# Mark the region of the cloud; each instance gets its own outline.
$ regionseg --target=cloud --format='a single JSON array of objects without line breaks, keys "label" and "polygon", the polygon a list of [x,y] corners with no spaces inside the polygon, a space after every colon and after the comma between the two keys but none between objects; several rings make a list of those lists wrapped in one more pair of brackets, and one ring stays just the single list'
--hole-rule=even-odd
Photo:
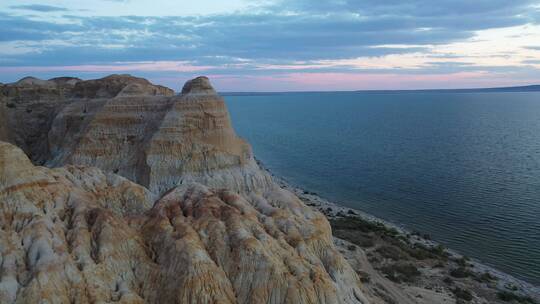
[{"label": "cloud", "polygon": [[[79,31],[81,32],[85,30],[75,24],[65,24],[39,20],[34,20],[24,16],[13,16],[0,12],[0,41],[20,41],[35,42],[48,39],[59,38],[67,32]],[[0,53],[2,50],[0,47]]]},{"label": "cloud", "polygon": [[[529,24],[532,20],[527,11],[530,1],[473,1],[441,1],[434,5],[424,0],[400,1],[332,1],[312,1],[296,0],[267,6],[261,11],[193,17],[88,17],[66,16],[67,23],[72,23],[71,33],[67,33],[55,23],[34,23],[27,17],[18,17],[19,27],[26,33],[40,32],[44,34],[33,36],[1,35],[6,40],[39,40],[47,34],[54,35],[62,34],[65,40],[70,41],[82,36],[92,40],[94,46],[117,44],[134,50],[151,48],[158,50],[162,46],[184,49],[198,49],[199,53],[237,57],[298,60],[342,58],[405,52],[397,49],[371,48],[383,44],[397,45],[401,44],[422,46],[426,44],[442,44],[469,38],[478,30]],[[184,55],[186,51],[179,51],[178,56]]]},{"label": "cloud", "polygon": [[10,6],[11,9],[24,10],[40,12],[59,12],[68,11],[68,9],[61,7],[48,5],[36,4],[31,4],[27,5],[20,5]]},{"label": "cloud", "polygon": [[366,0],[362,1],[352,0],[331,0],[314,2],[309,0],[299,0],[293,1],[285,0],[281,0],[278,6],[283,10],[302,11],[319,13],[323,12],[351,12],[366,15],[394,15],[416,17],[448,17],[452,18],[460,16],[466,19],[471,16],[509,16],[524,12],[524,8],[532,9],[538,6],[537,0],[515,0],[511,1],[503,0],[478,0],[474,1],[464,0],[440,0],[435,4],[430,0],[410,0],[406,1],[396,0],[378,1],[380,0]]},{"label": "cloud", "polygon": [[[26,67],[28,72],[37,71],[46,72],[46,67],[52,67],[51,73],[63,68],[68,72],[131,71],[135,68],[145,72],[159,72],[159,67],[163,68],[162,73],[190,72],[175,65],[179,62],[191,67],[218,74],[233,71],[239,75],[272,75],[286,71],[326,72],[331,73],[376,71],[381,74],[424,73],[434,74],[479,71],[484,68],[489,69],[527,66],[535,69],[534,54],[540,47],[530,46],[530,42],[540,38],[539,32],[527,30],[523,27],[537,27],[540,20],[536,1],[520,0],[511,1],[501,0],[440,0],[435,4],[429,0],[389,1],[371,0],[362,1],[344,0],[310,1],[306,0],[277,0],[246,10],[232,13],[194,16],[98,16],[78,15],[74,10],[60,17],[50,18],[0,13],[0,67]],[[62,11],[67,9],[46,5],[20,5],[15,8],[45,12]]]},{"label": "cloud", "polygon": [[120,62],[111,64],[93,65],[58,66],[16,66],[0,67],[0,73],[23,73],[36,72],[40,73],[45,72],[83,72],[98,73],[139,72],[154,72],[158,71],[163,72],[180,72],[178,73],[206,71],[215,67],[209,66],[197,66],[185,61],[161,61],[159,62]]}]

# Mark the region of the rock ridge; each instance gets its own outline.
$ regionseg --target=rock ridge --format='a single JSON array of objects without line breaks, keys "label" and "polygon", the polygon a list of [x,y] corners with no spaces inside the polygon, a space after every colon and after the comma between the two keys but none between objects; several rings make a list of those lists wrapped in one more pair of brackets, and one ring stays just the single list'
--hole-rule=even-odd
[{"label": "rock ridge", "polygon": [[186,82],[182,89],[181,93],[184,94],[217,94],[213,87],[212,86],[209,80],[206,76],[200,76]]},{"label": "rock ridge", "polygon": [[26,77],[14,83],[4,85],[0,87],[0,134],[0,140],[11,142],[22,148],[35,164],[43,164],[52,157],[50,153],[48,138],[48,132],[51,128],[55,118],[65,107],[77,102],[82,105],[81,117],[85,116],[87,109],[85,102],[91,107],[107,99],[112,99],[118,95],[131,96],[174,96],[174,91],[164,87],[152,84],[145,79],[126,75],[113,75],[100,79],[84,81],[73,77],[60,77],[44,80],[33,77]]}]

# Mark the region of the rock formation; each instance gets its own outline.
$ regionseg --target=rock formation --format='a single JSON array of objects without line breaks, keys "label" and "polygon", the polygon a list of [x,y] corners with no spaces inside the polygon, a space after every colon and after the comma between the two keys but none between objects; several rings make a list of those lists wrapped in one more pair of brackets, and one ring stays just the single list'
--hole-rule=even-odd
[{"label": "rock formation", "polygon": [[0,123],[0,140],[6,140],[14,143],[25,151],[30,157],[33,162],[41,164],[50,158],[48,136],[47,131],[51,129],[54,119],[63,108],[76,102],[83,104],[88,103],[104,102],[108,98],[112,98],[120,94],[125,89],[124,95],[136,91],[142,96],[149,95],[162,95],[171,96],[175,93],[167,88],[153,85],[145,79],[133,77],[128,75],[112,75],[101,79],[84,81],[77,78],[65,77],[55,78],[48,80],[42,80],[31,77],[24,78],[15,83],[2,86],[0,92],[2,107],[0,115],[5,115],[4,124]]},{"label": "rock formation", "polygon": [[[264,188],[270,184],[270,178],[257,167],[248,144],[236,136],[231,126],[228,113],[223,100],[214,90],[206,77],[200,77],[187,82],[179,96],[173,96],[173,90],[151,84],[147,80],[125,75],[113,75],[99,80],[82,81],[72,78],[58,78],[47,81],[26,78],[4,89],[4,106],[0,115],[7,115],[6,125],[0,128],[0,139],[13,142],[24,150],[35,163],[56,166],[71,164],[95,166],[107,171],[114,172],[147,187],[153,192],[162,193],[185,181],[196,181],[215,187],[228,187],[235,190],[249,191]],[[44,91],[46,98],[39,95],[40,90]],[[30,92],[21,98],[21,92]]]},{"label": "rock formation", "polygon": [[73,97],[86,98],[113,98],[123,94],[122,90],[133,91],[134,87],[138,87],[139,93],[138,95],[145,95],[154,96],[159,95],[166,96],[170,96],[174,95],[174,91],[165,87],[151,84],[148,80],[127,75],[112,75],[100,79],[85,81],[76,83],[72,93]]},{"label": "rock formation", "polygon": [[[0,142],[0,303],[110,303],[367,303],[360,290],[358,276],[334,247],[329,223],[322,214],[304,205],[295,195],[281,188],[255,163],[250,146],[233,132],[225,105],[204,76],[187,82],[180,95],[174,97],[170,90],[130,76],[115,75],[100,80],[84,81],[64,77],[42,82],[32,78],[4,87],[0,117],[8,117],[0,125],[0,139],[20,145],[36,164],[44,163],[53,168],[35,166],[14,144]],[[40,104],[39,119],[21,109]],[[39,146],[24,136],[29,134],[40,140]],[[22,114],[29,124],[17,120]]]},{"label": "rock formation", "polygon": [[225,187],[233,190],[245,192],[265,189],[272,185],[270,177],[264,172],[259,169],[254,160],[250,146],[236,135],[231,125],[228,113],[222,98],[218,96],[209,83],[207,77],[200,77],[186,83],[181,95],[172,99],[172,105],[146,147],[146,164],[149,170],[148,183],[144,179],[140,181],[154,191],[160,193],[185,180],[198,182],[214,187]]},{"label": "rock formation", "polygon": [[61,108],[67,103],[65,94],[71,85],[59,84],[53,81],[40,80],[32,77],[26,77],[15,83],[6,85],[1,88],[1,96],[2,108],[0,111],[0,118],[2,118],[0,125],[0,140],[8,140],[16,144],[31,156],[32,160],[39,163],[43,163],[48,156],[48,151],[47,134],[43,131],[49,129],[53,119]]}]

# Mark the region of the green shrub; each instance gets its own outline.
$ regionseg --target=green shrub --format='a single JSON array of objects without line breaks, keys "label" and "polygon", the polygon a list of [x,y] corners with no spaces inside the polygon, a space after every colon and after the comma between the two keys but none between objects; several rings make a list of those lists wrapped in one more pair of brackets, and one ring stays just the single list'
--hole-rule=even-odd
[{"label": "green shrub", "polygon": [[330,222],[334,229],[346,229],[364,232],[378,232],[384,234],[390,235],[394,235],[398,234],[397,230],[391,228],[387,228],[384,224],[377,222],[373,222],[361,219],[362,218],[354,217],[347,216],[339,219],[332,219]]},{"label": "green shrub", "polygon": [[393,281],[398,283],[403,282],[413,282],[421,274],[417,268],[413,265],[408,263],[404,264],[400,263],[396,263],[382,267],[381,270],[386,276],[389,279]]},{"label": "green shrub", "polygon": [[468,263],[469,259],[467,257],[463,256],[462,258],[458,259],[455,260],[455,261],[459,266],[464,267],[468,266]]},{"label": "green shrub", "polygon": [[432,267],[434,268],[444,268],[445,266],[445,264],[441,262],[439,262]]},{"label": "green shrub", "polygon": [[440,257],[448,257],[449,254],[448,253],[443,245],[436,245],[438,246],[431,247],[430,250],[432,253]]},{"label": "green shrub", "polygon": [[368,248],[372,247],[376,244],[375,243],[372,236],[371,236],[367,233],[363,233],[352,230],[345,230],[333,228],[333,234],[337,237],[348,241],[354,244],[363,248]]},{"label": "green shrub", "polygon": [[461,299],[466,301],[470,301],[474,298],[473,297],[470,291],[457,287],[452,290],[452,291],[455,296],[457,299]]},{"label": "green shrub", "polygon": [[476,280],[480,282],[489,283],[498,280],[497,277],[496,277],[492,275],[488,272],[486,272],[476,277]]},{"label": "green shrub", "polygon": [[469,270],[464,267],[458,267],[460,268],[453,269],[450,271],[450,275],[453,277],[458,278],[464,278],[468,277],[472,274]]},{"label": "green shrub", "polygon": [[436,258],[438,256],[431,252],[430,248],[427,247],[421,244],[416,244],[406,252],[410,255],[410,256],[418,260],[423,260]]},{"label": "green shrub", "polygon": [[380,247],[375,250],[385,258],[391,259],[395,261],[398,261],[402,259],[406,258],[406,256],[402,251],[402,250],[397,247],[385,245],[384,245]]},{"label": "green shrub", "polygon": [[528,304],[534,304],[538,303],[535,300],[530,297],[526,296],[522,296],[511,292],[506,291],[502,291],[497,294],[498,298],[504,301],[510,302],[514,302]]}]

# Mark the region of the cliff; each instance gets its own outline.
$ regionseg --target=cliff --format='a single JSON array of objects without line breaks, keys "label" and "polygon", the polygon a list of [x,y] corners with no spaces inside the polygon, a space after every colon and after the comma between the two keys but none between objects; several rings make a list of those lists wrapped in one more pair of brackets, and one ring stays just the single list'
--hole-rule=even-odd
[{"label": "cliff", "polygon": [[141,88],[139,95],[143,96],[150,95],[163,95],[172,96],[174,91],[160,86],[155,86],[146,80],[126,75],[112,75],[102,79],[83,81],[77,78],[65,77],[42,80],[31,77],[23,78],[17,82],[0,87],[0,94],[3,106],[0,112],[0,117],[4,116],[0,125],[0,139],[7,140],[22,148],[30,157],[33,162],[42,164],[51,157],[49,149],[48,132],[51,128],[54,119],[63,108],[77,101],[82,104],[88,103],[103,102],[108,99],[132,91],[133,87]]},{"label": "cliff", "polygon": [[207,78],[201,77],[188,82],[184,87],[181,95],[174,96],[172,90],[153,85],[146,80],[126,75],[113,75],[102,79],[86,81],[75,80],[65,81],[56,80],[42,81],[27,78],[4,88],[5,106],[0,114],[7,117],[0,133],[0,139],[10,141],[22,148],[35,163],[54,167],[69,164],[95,166],[104,170],[117,173],[160,194],[185,181],[197,181],[209,186],[230,188],[234,190],[251,191],[268,187],[271,183],[269,177],[256,166],[249,145],[234,133],[223,99],[214,91]]},{"label": "cliff", "polygon": [[124,75],[115,75],[98,80],[84,81],[73,78],[59,78],[46,81],[30,78],[2,86],[0,137],[0,166],[0,303],[110,303],[366,303],[357,274],[334,246],[330,226],[324,215],[308,207],[293,194],[277,185],[255,162],[249,145],[234,133],[225,104],[204,76],[187,82],[180,95],[142,79]]}]

